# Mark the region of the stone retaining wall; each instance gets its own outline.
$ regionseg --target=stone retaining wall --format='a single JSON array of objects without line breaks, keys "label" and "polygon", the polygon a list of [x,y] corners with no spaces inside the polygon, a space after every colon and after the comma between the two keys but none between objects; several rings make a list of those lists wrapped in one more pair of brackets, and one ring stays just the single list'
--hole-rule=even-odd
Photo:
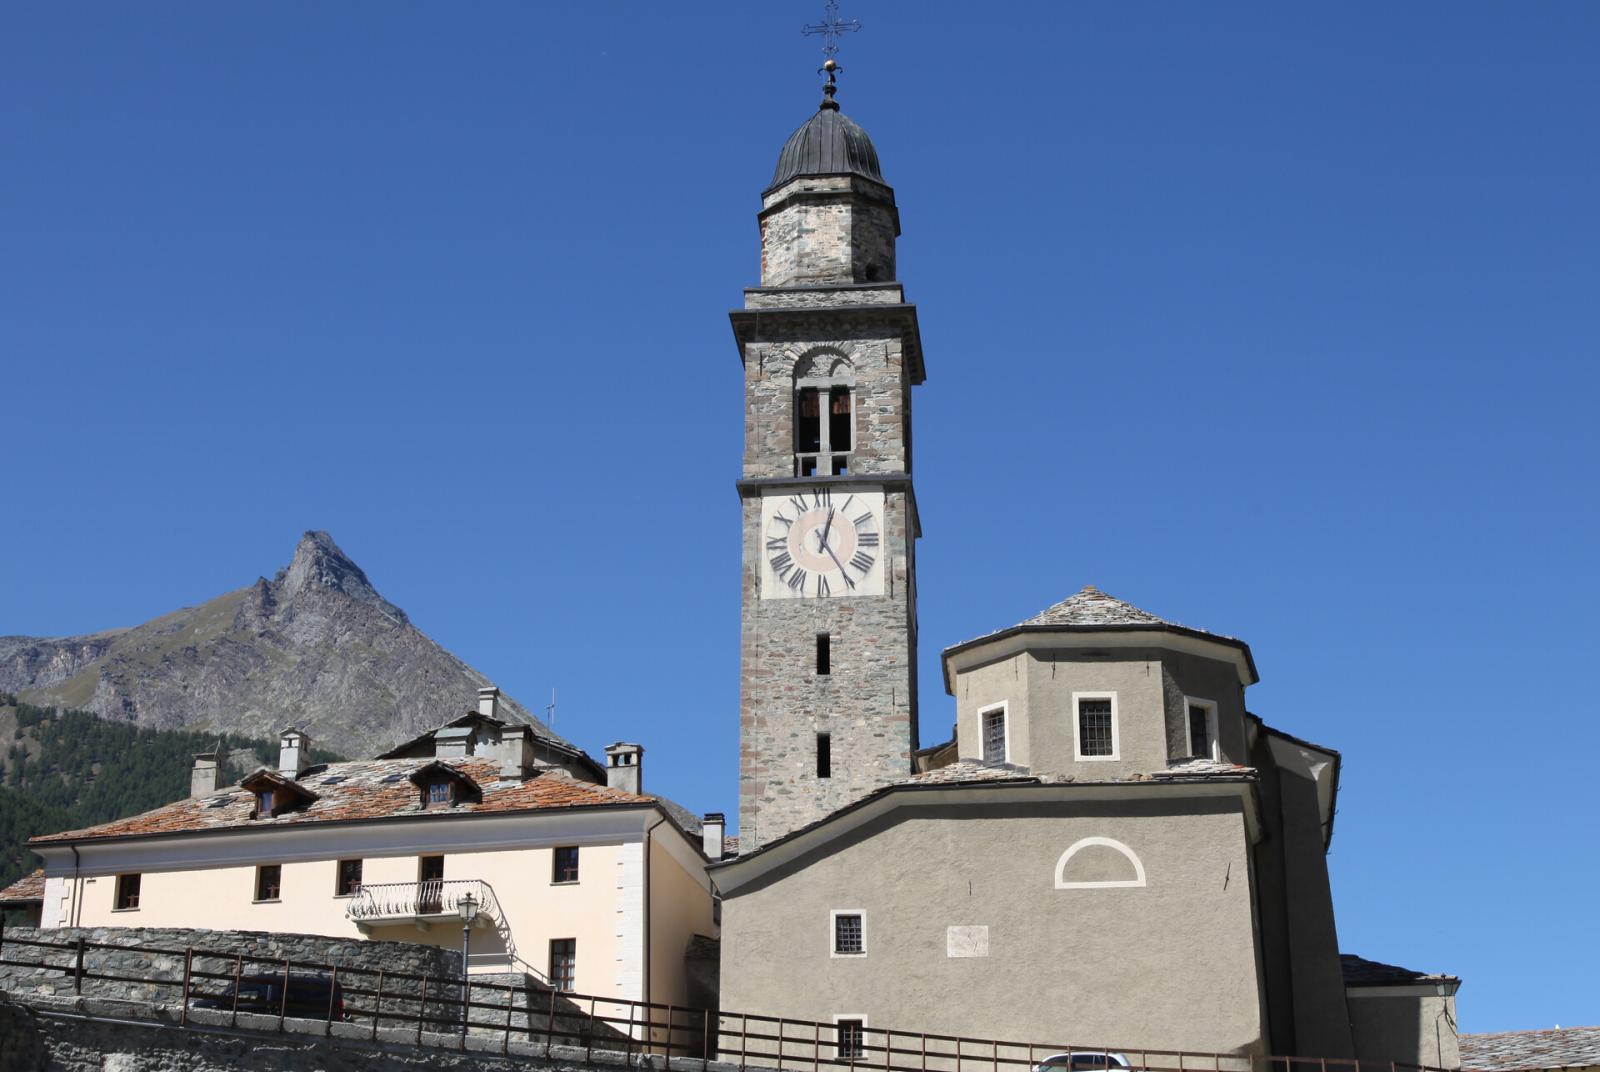
[{"label": "stone retaining wall", "polygon": [[[277,975],[285,958],[292,962],[291,974],[323,974],[319,969],[339,969],[349,1015],[378,1008],[385,1014],[415,1018],[425,985],[428,997],[425,1015],[447,1023],[459,1021],[461,953],[430,946],[306,935],[158,928],[6,928],[0,939],[0,989],[16,995],[84,995],[156,1004],[181,1005],[187,952],[193,949],[191,999],[223,995],[235,975]],[[84,940],[82,981],[76,980],[77,942]],[[23,945],[22,941],[47,941],[51,948]],[[384,973],[381,1004],[377,996],[379,971]],[[111,975],[118,979],[96,979],[93,975]]]}]

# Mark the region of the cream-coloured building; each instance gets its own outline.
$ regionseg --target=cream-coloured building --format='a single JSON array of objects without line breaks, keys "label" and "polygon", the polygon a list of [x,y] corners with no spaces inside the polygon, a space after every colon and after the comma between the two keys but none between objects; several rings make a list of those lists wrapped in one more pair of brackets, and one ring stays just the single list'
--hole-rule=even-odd
[{"label": "cream-coloured building", "polygon": [[605,772],[580,752],[551,749],[527,727],[496,718],[494,690],[485,690],[481,709],[373,760],[309,765],[304,734],[285,732],[277,769],[260,769],[233,786],[219,786],[220,756],[198,756],[191,797],[144,814],[82,830],[37,837],[29,844],[45,861],[42,926],[174,927],[348,936],[461,947],[458,907],[469,896],[478,909],[471,935],[469,967],[473,973],[531,973],[563,989],[611,997],[685,1004],[694,999],[683,959],[693,937],[717,933],[702,838],[682,809],[639,791],[641,747],[613,745]]}]

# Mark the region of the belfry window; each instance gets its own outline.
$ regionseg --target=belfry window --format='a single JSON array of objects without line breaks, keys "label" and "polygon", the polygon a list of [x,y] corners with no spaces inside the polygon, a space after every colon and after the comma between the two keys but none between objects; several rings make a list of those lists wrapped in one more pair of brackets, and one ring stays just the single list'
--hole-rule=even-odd
[{"label": "belfry window", "polygon": [[796,476],[843,475],[849,473],[849,457],[853,447],[853,401],[850,386],[836,385],[799,386],[796,396]]}]

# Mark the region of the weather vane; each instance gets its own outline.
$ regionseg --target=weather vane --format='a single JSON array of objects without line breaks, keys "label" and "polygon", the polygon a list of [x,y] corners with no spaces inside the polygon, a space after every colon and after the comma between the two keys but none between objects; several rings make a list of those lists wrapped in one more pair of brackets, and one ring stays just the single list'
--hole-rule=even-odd
[{"label": "weather vane", "polygon": [[[839,40],[843,33],[859,31],[861,27],[858,19],[844,20],[838,16],[839,0],[826,0],[824,20],[817,24],[804,26],[802,32],[806,35],[820,35],[823,39],[822,51],[827,63],[836,65],[835,58],[839,50]],[[833,70],[832,66],[824,69]]]}]

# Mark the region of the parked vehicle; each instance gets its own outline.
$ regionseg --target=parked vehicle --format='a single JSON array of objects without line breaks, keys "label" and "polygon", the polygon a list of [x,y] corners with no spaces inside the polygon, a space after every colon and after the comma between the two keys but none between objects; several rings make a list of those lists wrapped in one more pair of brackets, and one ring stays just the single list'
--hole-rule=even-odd
[{"label": "parked vehicle", "polygon": [[1033,1072],[1113,1072],[1132,1068],[1125,1054],[1102,1051],[1074,1051],[1049,1056],[1034,1067]]},{"label": "parked vehicle", "polygon": [[229,980],[219,995],[194,998],[189,1005],[196,1009],[215,1009],[255,1013],[280,1014],[296,1018],[345,1020],[343,989],[328,976],[290,973],[285,1002],[284,975],[250,975],[237,980],[237,993],[234,981]]}]

